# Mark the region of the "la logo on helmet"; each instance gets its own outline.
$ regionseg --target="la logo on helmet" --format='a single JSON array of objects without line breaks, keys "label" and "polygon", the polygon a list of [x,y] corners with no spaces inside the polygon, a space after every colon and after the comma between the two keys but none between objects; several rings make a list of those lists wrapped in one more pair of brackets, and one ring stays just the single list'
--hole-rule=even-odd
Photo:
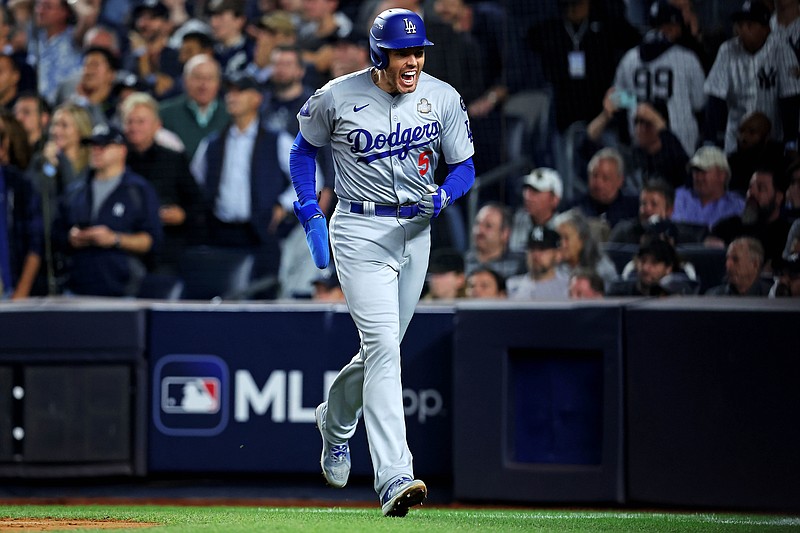
[{"label": "la logo on helmet", "polygon": [[410,20],[408,18],[404,18],[405,32],[408,34],[416,34],[416,27],[414,23]]}]

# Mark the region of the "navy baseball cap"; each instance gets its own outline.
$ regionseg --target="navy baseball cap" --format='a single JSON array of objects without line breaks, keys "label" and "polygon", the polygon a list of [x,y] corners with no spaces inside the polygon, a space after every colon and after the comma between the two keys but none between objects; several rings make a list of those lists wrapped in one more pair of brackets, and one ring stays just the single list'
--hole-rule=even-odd
[{"label": "navy baseball cap", "polygon": [[107,146],[111,144],[125,144],[125,138],[121,130],[112,125],[102,124],[98,124],[93,128],[90,136],[82,139],[80,144],[95,146]]},{"label": "navy baseball cap", "polygon": [[527,246],[528,249],[537,249],[541,250],[552,249],[557,249],[560,245],[560,235],[555,231],[546,227],[541,226],[537,226],[532,229],[529,235]]},{"label": "navy baseball cap", "polygon": [[731,17],[733,22],[750,21],[756,22],[769,27],[771,14],[766,5],[761,0],[746,0],[743,4],[740,10],[733,13]]},{"label": "navy baseball cap", "polygon": [[145,0],[133,9],[132,16],[134,20],[140,16],[143,12],[148,12],[154,17],[158,18],[169,19],[169,10],[160,0]]},{"label": "navy baseball cap", "polygon": [[431,252],[428,271],[429,274],[440,274],[450,272],[464,273],[464,258],[462,254],[456,250],[451,248],[437,248]]},{"label": "navy baseball cap", "polygon": [[650,5],[647,19],[649,25],[653,28],[658,28],[663,25],[668,24],[683,24],[683,16],[680,10],[666,0],[657,0]]},{"label": "navy baseball cap", "polygon": [[227,75],[225,78],[225,83],[226,87],[240,90],[245,90],[252,89],[260,92],[262,89],[257,80],[251,75],[241,72],[238,72]]}]

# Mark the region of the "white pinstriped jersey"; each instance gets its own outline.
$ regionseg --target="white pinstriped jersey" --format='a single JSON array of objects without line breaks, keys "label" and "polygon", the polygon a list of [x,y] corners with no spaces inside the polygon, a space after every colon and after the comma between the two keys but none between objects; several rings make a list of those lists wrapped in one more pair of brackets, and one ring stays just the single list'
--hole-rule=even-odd
[{"label": "white pinstriped jersey", "polygon": [[[701,65],[695,54],[680,45],[673,45],[653,60],[646,62],[642,61],[639,47],[629,50],[620,61],[617,67],[614,84],[616,89],[633,92],[639,101],[653,102],[657,99],[666,102],[667,106],[669,128],[680,141],[689,156],[694,153],[698,141],[699,127],[694,115],[703,109],[706,99],[703,89],[705,75]],[[631,110],[629,114],[632,121],[635,110]]]},{"label": "white pinstriped jersey", "polygon": [[772,137],[779,140],[783,138],[781,119],[778,108],[778,99],[800,94],[800,78],[798,78],[798,62],[788,44],[771,34],[762,48],[753,55],[744,49],[739,38],[730,39],[722,44],[705,84],[705,91],[708,95],[722,99],[727,103],[728,111],[724,150],[729,153],[737,149],[736,137],[738,126],[745,115],[757,110],[763,112],[772,122]]},{"label": "white pinstriped jersey", "polygon": [[474,155],[472,137],[465,105],[455,88],[422,71],[415,92],[392,96],[376,86],[372,79],[372,67],[331,81],[315,93],[297,115],[302,135],[311,145],[320,146],[330,142],[333,150],[336,177],[335,192],[341,198],[358,201],[371,201],[384,204],[401,204],[418,201],[427,192],[426,185],[434,183],[434,171],[442,153],[447,164],[459,163]]}]

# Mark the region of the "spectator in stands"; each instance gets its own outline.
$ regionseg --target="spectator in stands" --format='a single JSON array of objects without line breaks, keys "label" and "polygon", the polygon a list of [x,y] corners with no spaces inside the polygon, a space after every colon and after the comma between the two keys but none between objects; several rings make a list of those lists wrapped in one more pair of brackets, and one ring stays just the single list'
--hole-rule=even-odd
[{"label": "spectator in stands", "polygon": [[749,189],[751,177],[756,170],[764,168],[772,168],[776,171],[780,171],[787,166],[784,156],[783,144],[770,138],[771,122],[765,114],[759,111],[754,111],[744,117],[737,130],[737,147],[728,157],[731,174],[728,189],[741,195],[745,195]]},{"label": "spectator in stands", "polygon": [[569,279],[569,285],[568,294],[570,299],[599,299],[603,298],[605,293],[604,280],[592,269],[579,267],[574,270]]},{"label": "spectator in stands", "polygon": [[201,243],[201,236],[197,234],[201,229],[204,210],[202,195],[189,170],[188,160],[184,154],[159,145],[156,141],[156,135],[161,127],[156,100],[148,94],[139,92],[131,94],[122,105],[122,116],[126,140],[129,147],[126,163],[129,168],[149,181],[155,189],[160,203],[159,216],[164,232],[164,245],[159,256],[159,272],[177,274],[179,260],[187,243]]},{"label": "spectator in stands", "polygon": [[75,23],[77,19],[68,0],[35,0],[35,19],[36,35],[29,47],[29,61],[38,71],[38,91],[52,105],[55,101],[56,91],[60,82],[71,77],[81,70],[82,54],[80,48],[82,37],[76,33]]},{"label": "spectator in stands", "polygon": [[509,208],[497,202],[488,202],[478,212],[472,225],[473,246],[465,254],[465,270],[468,274],[481,267],[490,268],[505,278],[526,272],[524,254],[510,251],[508,247],[511,229],[511,217]]},{"label": "spectator in stands", "polygon": [[512,26],[508,19],[505,7],[498,2],[478,2],[470,0],[434,0],[433,9],[440,19],[451,26],[456,33],[469,35],[476,43],[480,54],[482,91],[479,96],[467,101],[471,129],[480,133],[473,138],[476,153],[480,154],[486,165],[491,168],[503,163],[504,145],[505,140],[499,133],[502,129],[502,107],[506,99],[513,90],[509,83],[516,81],[511,79],[513,67],[509,64],[522,53],[517,39],[509,36]]},{"label": "spectator in stands", "polygon": [[642,238],[658,224],[662,224],[672,232],[674,239],[673,245],[701,242],[709,230],[703,226],[696,228],[689,225],[676,225],[671,220],[674,208],[675,192],[671,185],[660,179],[654,179],[645,183],[640,194],[639,213],[638,217],[620,221],[612,230],[609,237],[610,243],[641,244]]},{"label": "spectator in stands", "polygon": [[258,81],[263,84],[269,79],[272,69],[271,63],[273,50],[278,46],[288,46],[296,44],[296,29],[290,15],[283,11],[277,11],[261,16],[254,24],[248,25],[248,33],[255,41],[253,61],[245,69]]},{"label": "spectator in stands", "polygon": [[263,98],[259,85],[253,77],[239,72],[227,78],[226,106],[232,120],[231,124],[219,132],[210,135],[202,141],[191,162],[191,170],[202,190],[209,212],[207,217],[211,245],[251,250],[255,260],[253,269],[254,277],[263,281],[275,277],[275,284],[259,296],[274,298],[278,292],[277,283],[280,260],[278,236],[273,230],[279,196],[289,185],[288,155],[293,139],[285,132],[278,133],[267,129],[259,118],[259,111]]},{"label": "spectator in stands", "polygon": [[610,296],[664,296],[678,294],[684,295],[696,294],[699,289],[699,283],[692,281],[681,269],[675,249],[669,242],[661,239],[648,239],[641,245],[634,260],[635,271],[631,277],[613,282],[606,293]]},{"label": "spectator in stands", "polygon": [[44,200],[49,198],[53,201],[64,193],[71,184],[83,179],[81,175],[86,169],[89,161],[89,148],[81,143],[82,139],[90,136],[92,129],[91,117],[86,109],[73,103],[67,103],[59,106],[54,111],[49,130],[49,136],[40,154],[35,154],[32,168],[40,172],[45,179],[43,183],[47,186],[39,190],[43,193],[46,189],[50,193]]},{"label": "spectator in stands", "polygon": [[302,21],[297,29],[297,45],[303,52],[303,59],[316,70],[321,80],[330,80],[330,66],[332,55],[332,46],[334,42],[350,33],[353,29],[353,24],[349,17],[339,10],[339,0],[305,0],[302,5]]},{"label": "spectator in stands", "polygon": [[4,53],[0,53],[0,107],[10,110],[13,108],[19,93],[18,88],[21,74],[17,64],[12,56]]},{"label": "spectator in stands", "polygon": [[331,77],[334,78],[347,74],[362,70],[371,66],[371,62],[369,54],[369,37],[365,34],[355,29],[351,33],[337,41],[334,46],[331,61]]},{"label": "spectator in stands", "polygon": [[201,31],[192,31],[184,34],[181,39],[180,46],[178,50],[178,59],[183,68],[186,63],[195,56],[203,54],[213,56],[214,40],[210,35]]},{"label": "spectator in stands", "polygon": [[0,124],[0,300],[7,298],[15,299],[26,298],[33,293],[34,284],[40,269],[43,253],[43,231],[41,213],[41,202],[30,181],[26,178],[21,169],[12,163],[10,128],[13,117],[7,116]]},{"label": "spectator in stands", "polygon": [[725,266],[727,282],[709,289],[705,294],[711,296],[757,296],[766,297],[770,290],[771,284],[760,277],[764,260],[764,251],[762,245],[757,239],[750,237],[739,237],[729,244],[727,249]]},{"label": "spectator in stands", "polygon": [[635,217],[638,211],[638,198],[624,194],[622,190],[625,182],[625,170],[623,160],[618,150],[609,147],[599,150],[590,160],[588,166],[589,180],[587,193],[575,199],[569,207],[580,209],[586,217],[599,219],[607,223],[611,229],[621,220]]},{"label": "spectator in stands", "polygon": [[127,57],[125,69],[133,73],[146,82],[151,93],[159,100],[167,96],[177,94],[176,83],[181,73],[178,50],[168,46],[169,37],[173,29],[168,8],[159,0],[145,0],[133,9],[132,18],[134,29],[129,35],[131,50]]},{"label": "spectator in stands", "polygon": [[[636,103],[633,121],[633,142],[630,153],[631,163],[630,173],[638,186],[652,179],[659,178],[676,187],[684,185],[686,181],[686,166],[689,158],[681,143],[669,127],[665,118],[654,106],[646,102]],[[603,104],[603,111],[587,126],[587,138],[580,148],[583,157],[588,159],[602,147],[604,133],[612,120],[619,122],[621,114],[627,124],[627,118],[620,111],[620,92],[612,86],[606,94]]]},{"label": "spectator in stands", "polygon": [[602,252],[599,242],[592,236],[589,222],[580,210],[573,209],[557,215],[554,224],[560,237],[561,262],[559,267],[567,277],[577,268],[581,267],[594,269],[603,279],[606,286],[618,278],[618,274],[612,261]]},{"label": "spectator in stands", "polygon": [[186,93],[164,101],[160,104],[160,115],[165,128],[177,134],[184,143],[187,157],[191,160],[201,139],[213,132],[220,130],[228,124],[229,116],[224,104],[219,97],[221,78],[219,65],[212,57],[200,54],[190,59],[184,67],[183,79]]},{"label": "spectator in stands", "polygon": [[246,21],[244,0],[211,0],[207,7],[210,23],[215,41],[214,56],[218,62],[223,73],[227,75],[244,70],[253,59],[254,43],[244,32]]},{"label": "spectator in stands", "polygon": [[439,248],[431,251],[427,279],[427,292],[423,300],[443,300],[461,298],[466,297],[466,280],[463,255],[455,249],[447,248]]},{"label": "spectator in stands", "polygon": [[[681,37],[683,18],[681,11],[666,0],[657,0],[651,3],[648,15],[648,22],[651,28],[644,37],[642,44],[628,51],[617,66],[614,83],[616,90],[635,94],[639,102],[645,102],[662,109],[661,118],[678,139],[686,153],[693,153],[698,144],[699,130],[695,115],[699,115],[705,105],[703,86],[705,74],[696,54],[675,43]],[[629,109],[629,117],[632,121],[643,112],[639,108]],[[651,112],[644,115],[651,123],[657,120]],[[669,72],[669,78],[664,80],[665,72]],[[663,176],[671,182],[671,176]]]},{"label": "spectator in stands", "polygon": [[[771,264],[778,260],[782,255],[791,224],[782,216],[781,207],[784,202],[785,180],[773,171],[764,169],[756,171],[752,176],[746,198],[746,203],[741,213],[721,220],[711,228],[711,236],[706,240],[707,244],[724,246],[729,244],[738,237],[749,236],[758,239],[764,250],[765,270],[771,272]],[[710,238],[715,240],[709,243]]]},{"label": "spectator in stands", "polygon": [[770,37],[770,11],[762,1],[747,0],[733,16],[736,36],[723,43],[705,83],[705,91],[708,96],[705,138],[719,146],[723,146],[726,154],[736,149],[736,133],[739,125],[746,114],[756,110],[764,113],[772,124],[771,138],[785,143],[788,149],[797,152],[798,117],[800,110],[800,80],[795,73],[798,67],[798,59],[785,41]]},{"label": "spectator in stands", "polygon": [[119,68],[119,58],[106,48],[100,47],[90,47],[84,53],[81,74],[77,85],[73,85],[71,80],[67,80],[59,85],[56,97],[57,103],[72,102],[87,107],[92,116],[93,124],[108,122],[115,113],[117,104],[114,92],[117,72]]},{"label": "spectator in stands", "polygon": [[313,291],[312,300],[317,301],[335,303],[344,303],[345,299],[335,268],[331,265],[316,278],[313,282]]},{"label": "spectator in stands", "polygon": [[474,299],[502,299],[506,298],[505,280],[503,276],[490,268],[480,267],[468,274],[466,284],[466,297]]},{"label": "spectator in stands", "polygon": [[710,228],[721,219],[741,213],[744,206],[744,199],[736,193],[728,191],[728,185],[730,177],[730,168],[724,152],[718,148],[711,146],[705,146],[698,149],[689,162],[692,176],[692,187],[681,187],[676,190],[675,208],[672,217],[674,222],[702,225]]},{"label": "spectator in stands", "polygon": [[546,20],[529,29],[527,38],[530,48],[541,60],[545,78],[553,86],[556,128],[562,135],[571,124],[581,121],[589,123],[602,107],[604,94],[613,81],[613,73],[624,52],[637,45],[641,39],[639,32],[623,18],[605,18],[600,16],[600,9],[605,2],[598,0],[563,0],[558,3],[562,14],[557,20]]},{"label": "spectator in stands", "polygon": [[533,228],[530,234],[526,259],[528,272],[524,274],[510,277],[506,280],[506,289],[509,300],[562,299],[566,299],[568,295],[569,278],[564,271],[557,268],[560,261],[560,236],[556,231],[540,226]]},{"label": "spectator in stands", "polygon": [[32,151],[27,139],[27,134],[22,126],[10,110],[0,109],[0,132],[3,136],[2,143],[2,148],[3,152],[0,161],[3,165],[10,165],[24,173],[28,168],[32,157]]},{"label": "spectator in stands", "polygon": [[794,253],[786,259],[782,259],[773,265],[773,270],[775,281],[769,293],[769,298],[782,297],[800,297],[800,254]]},{"label": "spectator in stands", "polygon": [[[314,88],[304,85],[305,68],[300,49],[294,46],[279,45],[273,48],[268,86],[260,112],[261,119],[265,127],[277,131],[286,131],[293,139],[299,131],[299,125],[296,117],[301,108],[314,92]],[[310,282],[318,276],[319,272],[311,262],[307,261],[308,251],[304,229],[293,214],[292,203],[297,197],[292,186],[281,198],[282,202],[276,208],[273,228],[282,238],[281,266],[280,270],[281,290],[286,297],[304,293],[310,288]],[[317,152],[317,189],[320,207],[326,214],[333,211],[333,163],[331,147],[327,144]]]},{"label": "spectator in stands", "polygon": [[158,215],[158,201],[155,189],[143,178],[126,168],[125,161],[127,150],[122,132],[113,126],[102,124],[95,126],[90,137],[84,141],[91,146],[91,171],[86,181],[76,183],[63,197],[53,228],[54,243],[69,256],[65,289],[68,293],[102,296],[135,296],[146,273],[145,261],[149,255],[159,248],[162,238],[162,230]]},{"label": "spectator in stands", "polygon": [[13,109],[14,115],[26,131],[28,138],[28,142],[34,154],[38,152],[43,148],[45,140],[45,133],[48,128],[51,114],[49,106],[45,100],[37,94],[30,92],[26,92],[19,95]]},{"label": "spectator in stands", "polygon": [[800,219],[800,157],[787,167],[786,175],[789,181],[786,193],[786,199],[783,208],[783,213],[785,218],[793,222]]},{"label": "spectator in stands", "polygon": [[555,216],[563,194],[563,186],[562,181],[557,171],[544,167],[535,169],[523,178],[522,191],[523,205],[516,211],[514,215],[509,243],[509,249],[515,252],[522,252],[526,250],[530,233],[535,227],[546,227],[553,230],[553,220]]}]

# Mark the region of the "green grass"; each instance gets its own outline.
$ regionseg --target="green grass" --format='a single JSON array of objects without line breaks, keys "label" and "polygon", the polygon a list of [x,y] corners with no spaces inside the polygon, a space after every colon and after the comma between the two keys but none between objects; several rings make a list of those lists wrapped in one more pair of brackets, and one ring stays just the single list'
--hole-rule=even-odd
[{"label": "green grass", "polygon": [[0,507],[0,518],[113,519],[156,523],[161,525],[147,529],[135,528],[104,530],[109,532],[130,531],[153,533],[216,532],[230,533],[259,531],[332,533],[413,532],[440,533],[456,531],[617,532],[777,532],[800,531],[800,516],[692,513],[550,510],[453,509],[423,507],[412,510],[406,518],[383,518],[378,509],[247,507],[109,506],[57,506],[15,505]]}]

